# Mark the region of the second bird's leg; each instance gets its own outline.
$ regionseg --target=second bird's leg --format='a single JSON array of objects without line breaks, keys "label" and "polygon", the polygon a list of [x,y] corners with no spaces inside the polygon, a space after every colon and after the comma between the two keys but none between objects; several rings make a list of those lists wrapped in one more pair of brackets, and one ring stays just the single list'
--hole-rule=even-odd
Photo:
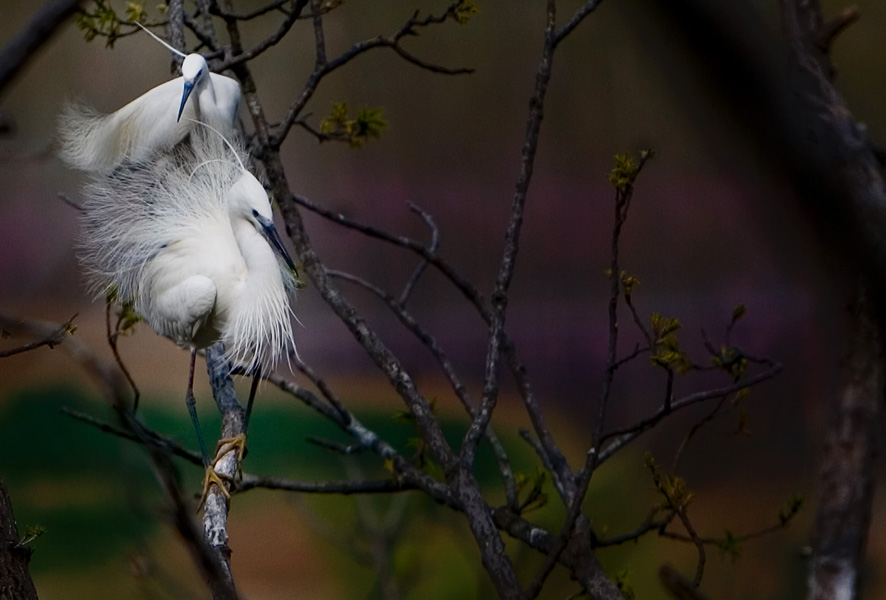
[{"label": "second bird's leg", "polygon": [[248,430],[249,422],[258,385],[261,379],[261,370],[259,366],[254,372],[244,418],[244,432]]},{"label": "second bird's leg", "polygon": [[210,462],[202,432],[198,419],[193,392],[193,384],[195,368],[196,354],[196,349],[191,349],[188,383],[186,394],[186,405],[195,430],[202,457],[204,467],[209,467]]}]

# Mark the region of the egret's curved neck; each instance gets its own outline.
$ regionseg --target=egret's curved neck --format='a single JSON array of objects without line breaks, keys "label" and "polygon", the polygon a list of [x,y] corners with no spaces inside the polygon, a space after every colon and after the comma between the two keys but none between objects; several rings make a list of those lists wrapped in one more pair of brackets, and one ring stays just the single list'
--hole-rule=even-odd
[{"label": "egret's curved neck", "polygon": [[279,278],[279,269],[274,252],[266,240],[255,228],[252,224],[242,218],[231,216],[231,224],[235,239],[248,269],[250,281],[255,277],[261,278],[275,276]]},{"label": "egret's curved neck", "polygon": [[217,104],[215,91],[212,83],[210,74],[206,73],[197,81],[197,88],[195,91],[198,101],[195,106],[201,119],[212,119],[215,115]]}]

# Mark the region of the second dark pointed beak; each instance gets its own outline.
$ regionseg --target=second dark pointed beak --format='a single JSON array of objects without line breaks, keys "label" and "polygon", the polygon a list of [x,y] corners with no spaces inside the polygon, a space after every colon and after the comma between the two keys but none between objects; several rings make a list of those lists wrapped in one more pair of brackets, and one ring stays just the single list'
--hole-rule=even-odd
[{"label": "second dark pointed beak", "polygon": [[194,87],[195,82],[191,81],[184,81],[184,88],[181,102],[179,112],[178,110],[177,122],[180,121],[181,116],[186,103]]},{"label": "second dark pointed beak", "polygon": [[273,222],[259,218],[259,223],[261,226],[263,234],[272,246],[279,254],[283,259],[294,275],[298,278],[298,270],[293,260],[285,247]]}]

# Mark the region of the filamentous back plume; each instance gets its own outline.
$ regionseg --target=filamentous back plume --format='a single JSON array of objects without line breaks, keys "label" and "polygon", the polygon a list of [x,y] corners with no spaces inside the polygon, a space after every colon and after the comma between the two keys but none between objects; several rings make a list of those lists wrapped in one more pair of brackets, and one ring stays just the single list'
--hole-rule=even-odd
[{"label": "filamentous back plume", "polygon": [[294,350],[289,296],[296,286],[296,269],[276,230],[268,196],[259,181],[245,169],[219,134],[197,126],[191,132],[193,142],[103,175],[95,175],[84,190],[80,252],[93,291],[103,296],[111,294],[121,303],[128,303],[157,332],[194,351],[222,341],[232,365],[252,371],[268,372],[278,360]]}]

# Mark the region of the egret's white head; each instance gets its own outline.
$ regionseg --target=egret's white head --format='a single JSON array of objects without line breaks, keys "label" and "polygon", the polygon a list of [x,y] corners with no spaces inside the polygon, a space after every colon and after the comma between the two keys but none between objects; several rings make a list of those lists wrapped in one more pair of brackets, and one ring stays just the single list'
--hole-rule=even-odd
[{"label": "egret's white head", "polygon": [[177,120],[180,120],[185,105],[194,87],[198,85],[200,81],[207,77],[209,72],[209,67],[204,57],[197,53],[193,53],[186,56],[182,64],[182,77],[184,81],[184,88]]},{"label": "egret's white head", "polygon": [[265,189],[257,179],[246,170],[242,175],[230,188],[228,192],[228,203],[230,212],[252,224],[255,228],[281,256],[293,274],[297,274],[297,269],[291,257],[285,247],[273,222],[273,214],[270,202]]}]

